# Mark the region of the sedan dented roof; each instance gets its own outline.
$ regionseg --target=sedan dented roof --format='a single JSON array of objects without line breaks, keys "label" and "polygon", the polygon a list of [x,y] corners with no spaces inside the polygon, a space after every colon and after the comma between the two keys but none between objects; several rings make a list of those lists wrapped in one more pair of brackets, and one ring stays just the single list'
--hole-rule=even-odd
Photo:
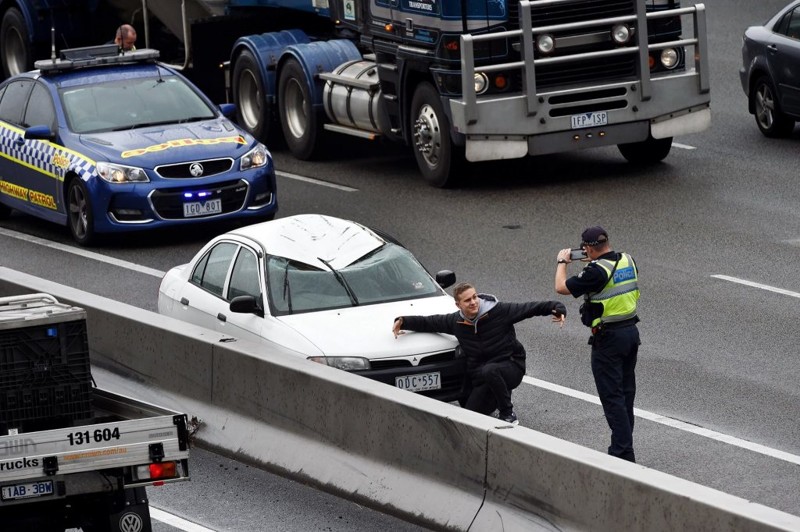
[{"label": "sedan dented roof", "polygon": [[252,225],[233,230],[229,234],[240,235],[258,243],[271,255],[283,257],[308,264],[321,269],[328,269],[319,259],[326,260],[334,269],[341,269],[382,246],[386,242],[366,227],[354,222],[330,216],[315,214],[302,214]]}]

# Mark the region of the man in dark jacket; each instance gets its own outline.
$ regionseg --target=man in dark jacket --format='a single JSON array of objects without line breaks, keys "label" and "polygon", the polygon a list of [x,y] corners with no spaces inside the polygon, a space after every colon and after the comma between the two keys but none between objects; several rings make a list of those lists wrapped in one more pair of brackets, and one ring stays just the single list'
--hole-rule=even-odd
[{"label": "man in dark jacket", "polygon": [[407,331],[447,333],[456,337],[466,358],[467,376],[472,387],[464,407],[488,415],[499,409],[499,419],[515,424],[519,423],[511,401],[511,391],[520,384],[525,373],[525,349],[517,339],[514,324],[530,317],[552,315],[554,321],[563,325],[566,315],[566,308],[563,303],[552,301],[517,303],[500,302],[492,295],[477,293],[474,287],[466,283],[461,283],[454,288],[454,298],[459,311],[449,314],[426,316],[404,316],[396,318],[392,328],[395,337]]}]

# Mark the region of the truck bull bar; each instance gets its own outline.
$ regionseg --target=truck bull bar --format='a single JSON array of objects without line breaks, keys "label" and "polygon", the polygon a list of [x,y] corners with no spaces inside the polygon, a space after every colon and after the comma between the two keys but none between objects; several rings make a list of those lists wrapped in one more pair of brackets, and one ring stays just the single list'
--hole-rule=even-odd
[{"label": "truck bull bar", "polygon": [[[706,22],[705,5],[701,3],[694,6],[648,13],[644,10],[642,2],[637,1],[637,14],[586,21],[536,27],[532,27],[531,0],[521,0],[520,5],[520,29],[479,35],[465,34],[461,36],[461,76],[462,94],[461,105],[452,107],[453,111],[460,107],[466,126],[478,123],[478,101],[474,82],[476,70],[474,52],[474,43],[496,40],[521,38],[521,61],[479,66],[481,72],[493,72],[518,69],[522,70],[524,96],[527,101],[528,116],[534,116],[540,108],[536,82],[536,66],[561,63],[626,54],[638,54],[639,76],[639,96],[642,102],[649,100],[652,94],[649,64],[649,51],[675,47],[695,46],[694,76],[696,76],[698,93],[707,94],[710,89],[710,79],[706,33]],[[637,30],[647,27],[647,20],[688,15],[692,14],[694,37],[666,42],[649,43],[647,31],[635,31],[636,45],[610,50],[587,52],[555,57],[534,59],[535,35],[566,30],[571,30],[601,26],[612,26],[616,24],[635,21]],[[495,100],[499,97],[491,94]]]}]

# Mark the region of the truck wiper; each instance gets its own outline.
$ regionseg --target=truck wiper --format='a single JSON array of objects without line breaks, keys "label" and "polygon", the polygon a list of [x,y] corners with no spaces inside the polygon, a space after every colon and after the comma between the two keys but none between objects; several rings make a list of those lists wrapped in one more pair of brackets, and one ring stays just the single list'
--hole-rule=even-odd
[{"label": "truck wiper", "polygon": [[331,266],[328,261],[325,260],[318,257],[318,260],[322,262],[326,266],[330,269],[336,279],[342,286],[345,290],[351,300],[351,302],[354,306],[358,306],[359,302],[356,296],[352,291],[339,272],[332,267]]}]

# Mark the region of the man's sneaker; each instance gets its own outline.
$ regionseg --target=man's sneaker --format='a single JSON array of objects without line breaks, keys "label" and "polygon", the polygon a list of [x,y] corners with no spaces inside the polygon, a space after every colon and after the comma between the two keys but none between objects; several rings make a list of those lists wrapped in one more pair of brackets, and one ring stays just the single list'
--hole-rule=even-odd
[{"label": "man's sneaker", "polygon": [[500,417],[501,420],[515,425],[520,424],[516,415],[513,411],[508,414],[503,416],[502,414]]}]

